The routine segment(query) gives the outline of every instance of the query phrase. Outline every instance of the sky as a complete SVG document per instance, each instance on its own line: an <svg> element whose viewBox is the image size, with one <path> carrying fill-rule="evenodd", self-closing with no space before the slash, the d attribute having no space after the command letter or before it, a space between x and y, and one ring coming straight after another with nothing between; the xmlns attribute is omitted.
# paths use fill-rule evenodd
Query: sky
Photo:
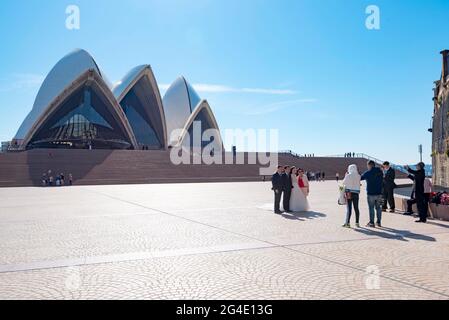
<svg viewBox="0 0 449 320"><path fill-rule="evenodd" d="M209 101L221 129L279 129L279 150L292 150L298 154L333 155L349 152L363 153L399 164L414 163L419 160L418 145L423 144L425 162L431 162L431 135L428 131L433 111L432 92L433 82L441 77L441 50L449 48L448 16L449 0L369 0L189 0L97 0L93 1L35 0L21 1L3 0L0 4L0 141L10 140L31 108L40 85L47 74L59 59L76 48L82 48L90 52L111 82L119 81L131 67L141 64L151 64L162 93L181 74L196 88L200 96ZM75 4L80 10L80 30L66 29L66 7ZM380 29L368 29L366 9L370 4L379 7Z"/></svg>

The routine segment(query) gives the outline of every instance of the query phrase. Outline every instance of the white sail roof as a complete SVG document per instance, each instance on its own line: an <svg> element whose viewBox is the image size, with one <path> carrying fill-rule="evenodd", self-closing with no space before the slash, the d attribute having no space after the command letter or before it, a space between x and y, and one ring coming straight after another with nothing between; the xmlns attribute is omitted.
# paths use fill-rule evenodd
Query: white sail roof
<svg viewBox="0 0 449 320"><path fill-rule="evenodd" d="M20 140L24 138L29 130L36 120L53 100L68 86L83 73L90 69L95 70L98 74L104 78L93 57L86 51L81 49L77 49L68 54L59 61L53 68L47 76L41 86L37 95L32 109L23 122L18 131L14 139Z"/></svg>
<svg viewBox="0 0 449 320"><path fill-rule="evenodd" d="M190 84L186 80L184 77L179 77L173 82L164 95L163 102L167 130L168 144L176 141L170 141L170 137L172 132L177 129L183 129L192 112L201 100L196 92Z"/></svg>
<svg viewBox="0 0 449 320"><path fill-rule="evenodd" d="M130 86L136 79L145 69L149 67L148 65L140 65L133 68L119 81L113 85L112 90L113 94L117 100Z"/></svg>

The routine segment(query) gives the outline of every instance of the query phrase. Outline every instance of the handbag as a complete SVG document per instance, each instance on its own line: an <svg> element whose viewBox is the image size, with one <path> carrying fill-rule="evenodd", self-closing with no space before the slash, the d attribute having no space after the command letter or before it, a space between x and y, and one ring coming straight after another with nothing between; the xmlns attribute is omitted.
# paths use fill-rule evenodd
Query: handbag
<svg viewBox="0 0 449 320"><path fill-rule="evenodd" d="M339 190L340 192L338 200L338 204L341 205L346 205L347 203L347 201L345 193L346 193L343 187L340 187Z"/></svg>

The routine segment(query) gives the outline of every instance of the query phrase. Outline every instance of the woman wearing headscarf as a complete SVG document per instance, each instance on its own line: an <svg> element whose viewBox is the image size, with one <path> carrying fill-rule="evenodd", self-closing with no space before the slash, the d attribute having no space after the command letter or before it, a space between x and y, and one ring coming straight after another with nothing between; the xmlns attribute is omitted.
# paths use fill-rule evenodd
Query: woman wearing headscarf
<svg viewBox="0 0 449 320"><path fill-rule="evenodd" d="M352 213L352 209L353 207L355 212L356 218L356 227L360 227L359 220L360 216L359 205L359 201L360 187L361 177L355 164L351 164L353 165L349 165L347 172L343 181L343 185L345 189L345 193L347 202L347 211L345 224L342 226L345 227L350 228L350 220Z"/></svg>

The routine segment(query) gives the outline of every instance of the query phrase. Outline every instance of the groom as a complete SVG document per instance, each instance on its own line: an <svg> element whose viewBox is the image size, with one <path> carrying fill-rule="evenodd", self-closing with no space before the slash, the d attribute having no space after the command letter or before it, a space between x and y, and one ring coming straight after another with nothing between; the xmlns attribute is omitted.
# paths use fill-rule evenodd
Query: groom
<svg viewBox="0 0 449 320"><path fill-rule="evenodd" d="M283 180L284 192L283 201L283 205L285 212L290 213L291 213L290 206L290 200L292 192L292 188L293 188L290 171L290 166L285 166L284 168L284 172L282 176Z"/></svg>
<svg viewBox="0 0 449 320"><path fill-rule="evenodd" d="M280 203L282 195L284 193L283 202L285 212L290 212L289 208L289 204L291 193L292 186L290 176L288 171L287 171L289 167L278 166L277 171L272 177L272 189L274 192L275 197L274 202L274 212L277 214L281 214L280 207Z"/></svg>
<svg viewBox="0 0 449 320"><path fill-rule="evenodd" d="M280 207L280 202L284 187L283 186L283 178L284 170L282 166L278 166L277 171L272 177L272 189L274 192L274 213L279 214L281 214Z"/></svg>

